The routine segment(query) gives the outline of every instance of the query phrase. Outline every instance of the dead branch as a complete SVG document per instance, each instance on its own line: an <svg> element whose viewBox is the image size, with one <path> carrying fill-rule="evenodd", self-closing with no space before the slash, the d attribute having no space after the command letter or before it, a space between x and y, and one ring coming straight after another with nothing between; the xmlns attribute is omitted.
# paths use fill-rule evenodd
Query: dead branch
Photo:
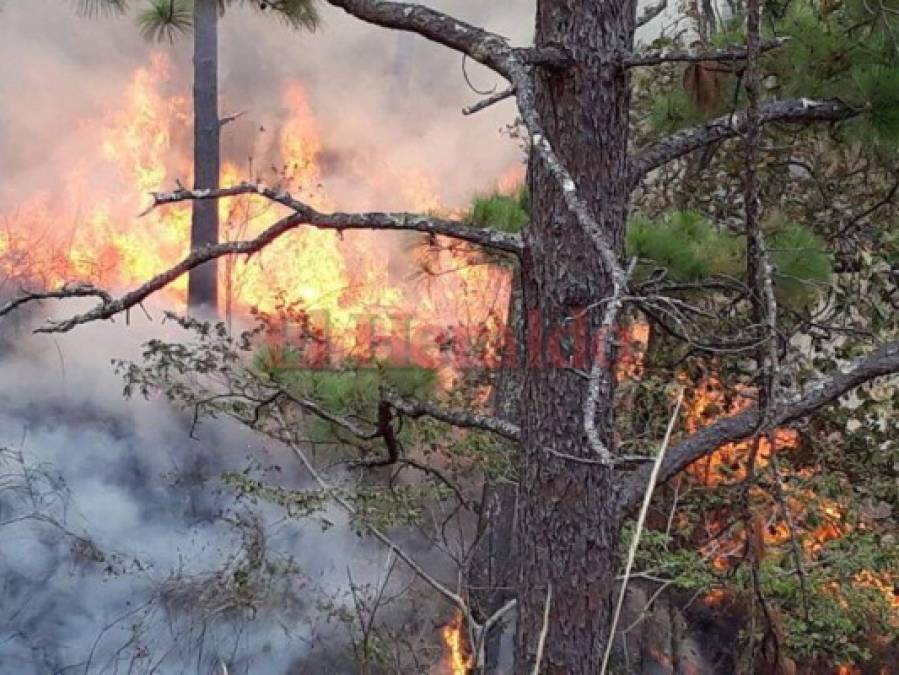
<svg viewBox="0 0 899 675"><path fill-rule="evenodd" d="M366 22L387 28L412 32L463 54L505 76L512 50L506 39L423 5L382 0L325 0L331 5L337 7Z"/></svg>
<svg viewBox="0 0 899 675"><path fill-rule="evenodd" d="M691 48L658 48L627 55L622 60L622 66L626 68L653 66L665 63L684 62L692 63L707 62L732 62L746 60L749 56L749 50L743 46L730 46L716 49L708 49L703 47ZM784 45L787 41L784 37L760 42L758 47L761 52L770 51Z"/></svg>
<svg viewBox="0 0 899 675"><path fill-rule="evenodd" d="M469 607L462 596L452 591L429 573L408 553L377 527L370 524L365 524L364 529L407 565L411 571L447 601L459 610L469 625L482 630L474 618ZM282 439L294 454L326 495L352 517L356 515L356 510L350 502L320 474L299 445L286 439ZM284 429L289 428L288 421L280 417L279 422Z"/></svg>
<svg viewBox="0 0 899 675"><path fill-rule="evenodd" d="M37 292L23 291L19 296L0 307L0 317L10 313L21 306L31 302L36 302L51 299L62 299L92 297L100 298L104 303L113 301L111 296L105 291L90 284L80 283L72 283L64 285L61 289L55 291Z"/></svg>
<svg viewBox="0 0 899 675"><path fill-rule="evenodd" d="M0 311L0 316L30 302L52 298L58 299L91 296L100 297L102 302L91 310L62 321L53 321L34 331L38 333L54 333L67 332L79 325L111 318L140 304L151 295L163 289L191 270L207 262L229 255L251 255L263 249L282 236L303 225L340 232L359 229L376 230L413 231L457 238L517 254L521 249L521 239L516 235L469 227L464 223L408 213L365 213L357 214L341 213L323 214L292 198L287 192L247 183L219 190L178 190L173 193L154 193L154 206L188 200L210 199L255 193L294 209L294 213L276 222L253 239L204 246L193 251L179 263L146 282L139 287L117 298L91 286L70 284L58 290L40 294L30 293L15 299Z"/></svg>
<svg viewBox="0 0 899 675"><path fill-rule="evenodd" d="M381 392L382 400L392 406L402 414L415 419L425 416L460 428L477 429L493 433L517 443L520 439L520 428L516 425L498 418L462 410L447 410L428 402L415 401L401 397L396 393L384 388Z"/></svg>
<svg viewBox="0 0 899 675"><path fill-rule="evenodd" d="M514 96L515 92L514 88L508 88L508 89L501 91L490 96L477 103L474 104L463 109L463 115L469 116L474 114Z"/></svg>
<svg viewBox="0 0 899 675"><path fill-rule="evenodd" d="M617 627L626 594L627 586L636 556L642 531L663 462L683 403L685 391L681 388L674 408L669 419L665 435L657 456L650 470L648 482L644 491L642 506L636 524L628 555L627 561L617 603L613 614L611 628L605 648L600 671L600 675L605 675L607 670Z"/></svg>
<svg viewBox="0 0 899 675"><path fill-rule="evenodd" d="M695 150L717 142L744 134L747 128L747 111L742 111L717 118L700 126L680 131L656 142L632 157L629 164L629 172L632 185L636 184L652 171ZM819 101L807 99L793 99L767 102L759 107L759 124L782 122L798 124L827 121L836 122L855 116L858 112L837 99Z"/></svg>
<svg viewBox="0 0 899 675"><path fill-rule="evenodd" d="M539 675L542 663L545 646L550 626L550 617L552 597L552 586L550 582L547 587L546 599L544 605L542 626L538 640L534 666L532 671L532 675Z"/></svg>
<svg viewBox="0 0 899 675"><path fill-rule="evenodd" d="M302 218L301 224L341 232L355 230L380 230L411 231L448 237L518 255L522 249L521 238L515 234L510 234L484 228L472 227L463 222L412 213L383 213L379 212L361 213L321 213L300 200L296 199L287 191L255 183L244 182L234 186L215 190L189 190L182 188L175 191L152 193L153 202L144 214L159 206L186 201L216 199L245 195L258 195L291 209Z"/></svg>

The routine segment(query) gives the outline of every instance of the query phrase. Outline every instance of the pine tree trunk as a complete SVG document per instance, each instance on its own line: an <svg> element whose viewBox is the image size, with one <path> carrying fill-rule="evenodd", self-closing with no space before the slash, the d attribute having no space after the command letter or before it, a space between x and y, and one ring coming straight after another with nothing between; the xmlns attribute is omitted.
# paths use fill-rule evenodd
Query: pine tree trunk
<svg viewBox="0 0 899 675"><path fill-rule="evenodd" d="M610 626L616 553L620 528L615 509L615 479L610 468L563 459L560 454L596 460L585 433L583 410L593 350L588 346L602 324L602 299L611 296L611 279L590 239L566 209L558 182L541 159L534 157L529 166L532 224L526 231L523 273L529 356L522 401L522 449L519 476L518 549L520 558L517 673L533 672L548 591L551 586L550 613L540 672L544 674L594 675L598 672ZM548 139L571 172L583 197L618 252L622 252L629 190L625 174L630 83L625 71L608 65L617 53L632 48L635 19L635 2L616 0L538 0L536 46L562 45L584 66L557 73L544 68L537 71L537 103ZM596 412L596 428L608 447L612 447L614 383L604 388ZM583 331L570 318L584 307Z"/></svg>
<svg viewBox="0 0 899 675"><path fill-rule="evenodd" d="M480 621L485 621L514 597L515 579L518 567L515 546L517 488L514 482L506 480L486 482L482 495L478 543L472 557L471 589L471 601ZM513 276L507 320L507 330L511 339L506 346L510 353L505 354L506 365L498 375L493 402L494 414L501 419L520 425L520 406L524 371L522 364L524 337L524 313L520 270L516 269ZM512 660L511 655L504 652L505 636L514 629L514 612L509 612L490 632L484 643L484 657L481 670L476 672L488 675L498 672L507 672Z"/></svg>
<svg viewBox="0 0 899 675"><path fill-rule="evenodd" d="M220 125L218 103L218 0L194 0L194 188L199 189L215 189L219 187L220 165ZM188 307L191 312L202 308L216 310L218 294L217 263L212 261L191 271L189 276ZM218 202L214 200L193 201L191 232L191 248L196 249L206 245L218 243L219 231Z"/></svg>

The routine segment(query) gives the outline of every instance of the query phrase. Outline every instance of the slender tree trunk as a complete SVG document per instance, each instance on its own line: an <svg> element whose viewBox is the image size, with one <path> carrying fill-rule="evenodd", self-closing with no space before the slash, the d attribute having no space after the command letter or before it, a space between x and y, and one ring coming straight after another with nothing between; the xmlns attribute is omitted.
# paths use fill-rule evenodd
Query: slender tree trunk
<svg viewBox="0 0 899 675"><path fill-rule="evenodd" d="M218 0L194 0L194 188L199 189L215 189L219 187L220 165L220 126L218 103ZM189 276L188 305L190 312L204 307L215 310L217 306L218 292L217 265L214 260L191 271ZM191 248L195 249L218 242L219 232L218 201L214 200L198 200L193 202L191 233Z"/></svg>
<svg viewBox="0 0 899 675"><path fill-rule="evenodd" d="M529 169L532 223L525 233L523 272L529 355L522 401L522 449L519 473L518 549L520 560L516 672L529 675L533 670L550 587L551 595L548 628L540 669L541 674L596 675L610 629L614 570L620 527L615 511L615 483L613 471L601 465L576 462L559 455L596 460L584 429L584 405L593 351L590 345L600 328L604 306L601 301L611 295L612 281L589 237L566 209L559 185L543 161L534 156ZM611 65L615 54L632 48L635 19L634 0L537 0L536 46L562 45L584 66L557 73L547 69L536 70L537 102L548 139L571 172L585 201L618 251L622 252L629 192L626 173L629 84L626 72ZM596 427L602 439L612 448L614 377L609 377L596 410ZM569 319L587 307L580 321Z"/></svg>
<svg viewBox="0 0 899 675"><path fill-rule="evenodd" d="M515 545L517 486L513 480L500 482L494 481L485 483L481 504L478 545L473 557L470 584L472 588L471 600L482 622L515 597L515 580L518 566ZM499 373L494 394L494 415L520 426L520 406L524 369L521 361L524 351L524 313L520 270L516 269L513 276L507 320L507 331L511 339L506 348L515 352L504 355L508 365ZM509 655L503 653L504 636L514 628L514 612L510 612L494 628L487 637L484 647L484 661L480 673L491 674L502 668L507 673L512 660Z"/></svg>

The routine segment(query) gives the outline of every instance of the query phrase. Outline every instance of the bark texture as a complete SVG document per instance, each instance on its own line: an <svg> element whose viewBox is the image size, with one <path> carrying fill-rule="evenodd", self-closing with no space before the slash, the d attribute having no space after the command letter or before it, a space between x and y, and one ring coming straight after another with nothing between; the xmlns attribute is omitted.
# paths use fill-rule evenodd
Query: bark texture
<svg viewBox="0 0 899 675"><path fill-rule="evenodd" d="M590 460L593 456L584 426L587 383L581 371L591 369L593 351L579 336L592 336L602 326L602 300L613 295L611 270L604 269L592 239L567 208L558 182L542 159L535 156L529 165L532 225L526 230L523 269L529 359L523 391L518 544L520 559L517 673L532 673L536 660L546 600L551 585L549 628L541 660L540 673L567 675L597 673L610 624L612 587L619 530L611 467L570 461L561 454ZM536 102L547 136L579 188L579 192L617 253L622 253L629 188L626 157L629 86L626 68L599 65L556 72L543 68L536 73ZM535 47L562 46L579 63L612 64L615 55L632 48L636 5L631 1L538 0ZM595 428L606 447L614 448L612 435L614 378L605 377L598 400ZM578 328L569 318L591 305Z"/></svg>
<svg viewBox="0 0 899 675"><path fill-rule="evenodd" d="M213 190L219 188L220 164L220 125L218 99L218 0L194 0L194 187L198 190ZM218 294L217 261L211 260L189 271L188 304L190 312L204 308L216 310ZM191 230L191 250L195 251L205 246L218 244L219 234L218 201L198 200L193 203Z"/></svg>

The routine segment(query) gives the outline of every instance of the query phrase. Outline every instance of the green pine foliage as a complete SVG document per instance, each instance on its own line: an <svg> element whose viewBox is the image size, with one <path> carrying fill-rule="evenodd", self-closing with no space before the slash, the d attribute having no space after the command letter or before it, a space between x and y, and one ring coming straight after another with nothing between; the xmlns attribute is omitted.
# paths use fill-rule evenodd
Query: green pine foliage
<svg viewBox="0 0 899 675"><path fill-rule="evenodd" d="M421 399L429 399L437 389L437 376L434 371L413 367L403 367L377 363L363 367L354 367L350 362L337 369L310 368L299 351L277 346L261 348L255 355L253 364L255 372L263 379L276 382L296 396L316 401L329 409L364 412L371 416L378 401L381 387L386 387L402 396Z"/></svg>
<svg viewBox="0 0 899 675"><path fill-rule="evenodd" d="M721 230L701 214L694 211L673 211L656 221L641 217L634 218L629 224L627 240L627 257L636 256L645 264L664 268L670 278L680 281L698 281L714 276L742 277L745 273L745 237ZM768 221L766 238L774 273L775 289L779 302L794 309L805 308L817 299L821 288L830 282L832 271L831 259L825 242L811 230L801 225L782 221L776 217Z"/></svg>
<svg viewBox="0 0 899 675"><path fill-rule="evenodd" d="M655 133L671 133L685 127L697 125L708 117L694 105L682 87L678 86L672 90L663 93L654 99L649 115L648 122Z"/></svg>
<svg viewBox="0 0 899 675"><path fill-rule="evenodd" d="M857 91L857 105L862 106L865 111L863 115L848 122L847 127L850 134L859 142L865 145L880 145L893 150L899 145L899 69L879 64L855 66L849 75Z"/></svg>
<svg viewBox="0 0 899 675"><path fill-rule="evenodd" d="M851 137L861 143L895 147L899 142L899 66L894 32L899 28L899 16L886 6L859 2L847 2L826 13L807 3L794 4L777 27L776 34L789 38L787 44L767 58L766 65L777 78L779 95L820 99L838 99L860 113L844 125Z"/></svg>
<svg viewBox="0 0 899 675"><path fill-rule="evenodd" d="M851 59L852 43L844 38L826 22L822 21L817 12L809 4L795 4L778 27L777 34L788 38L787 44L769 55L765 61L766 70L777 77L781 95L786 97L831 98L842 88Z"/></svg>
<svg viewBox="0 0 899 675"><path fill-rule="evenodd" d="M867 146L895 148L899 143L899 50L896 46L896 37L899 33L899 10L895 1L873 4L858 0L852 0L824 9L809 1L791 3L779 19L775 11L766 16L767 37L787 38L786 44L766 55L762 63L767 95L771 99L839 100L857 113L840 125L850 139ZM657 133L670 132L698 124L715 115L747 105L741 79L734 74L722 74L719 81L722 109L699 110L690 100L681 77L670 77L668 88L657 93L647 118L650 128ZM710 40L712 47L724 47L743 44L745 38L742 16L726 22ZM682 75L694 65L688 65L680 71Z"/></svg>
<svg viewBox="0 0 899 675"><path fill-rule="evenodd" d="M528 210L528 195L527 188L523 186L513 195L494 193L479 195L474 198L468 218L468 222L472 225L512 233L517 233L524 229L529 219Z"/></svg>
<svg viewBox="0 0 899 675"><path fill-rule="evenodd" d="M143 37L151 41L166 41L173 42L180 35L189 33L193 26L193 0L147 0L137 15L137 25ZM321 21L314 0L280 0L276 3L265 0L242 0L241 4L270 14L292 28L314 31ZM81 0L80 9L83 14L90 15L101 13L124 12L127 8L127 0ZM222 13L235 0L219 0L219 8Z"/></svg>
<svg viewBox="0 0 899 675"><path fill-rule="evenodd" d="M741 270L742 242L738 238L721 232L709 221L700 214L693 211L676 211L668 214L658 221L637 217L630 222L627 237L627 254L665 268L673 279L685 281L699 280L718 274L739 275Z"/></svg>
<svg viewBox="0 0 899 675"><path fill-rule="evenodd" d="M812 231L795 223L789 223L768 236L768 246L770 258L775 270L774 280L779 302L788 306L797 307L807 306L817 298L821 287L830 283L832 272L831 259L824 241Z"/></svg>
<svg viewBox="0 0 899 675"><path fill-rule="evenodd" d="M178 36L189 33L193 24L193 4L188 0L151 0L139 13L136 19L139 31L145 40L158 42L167 41L173 43Z"/></svg>

